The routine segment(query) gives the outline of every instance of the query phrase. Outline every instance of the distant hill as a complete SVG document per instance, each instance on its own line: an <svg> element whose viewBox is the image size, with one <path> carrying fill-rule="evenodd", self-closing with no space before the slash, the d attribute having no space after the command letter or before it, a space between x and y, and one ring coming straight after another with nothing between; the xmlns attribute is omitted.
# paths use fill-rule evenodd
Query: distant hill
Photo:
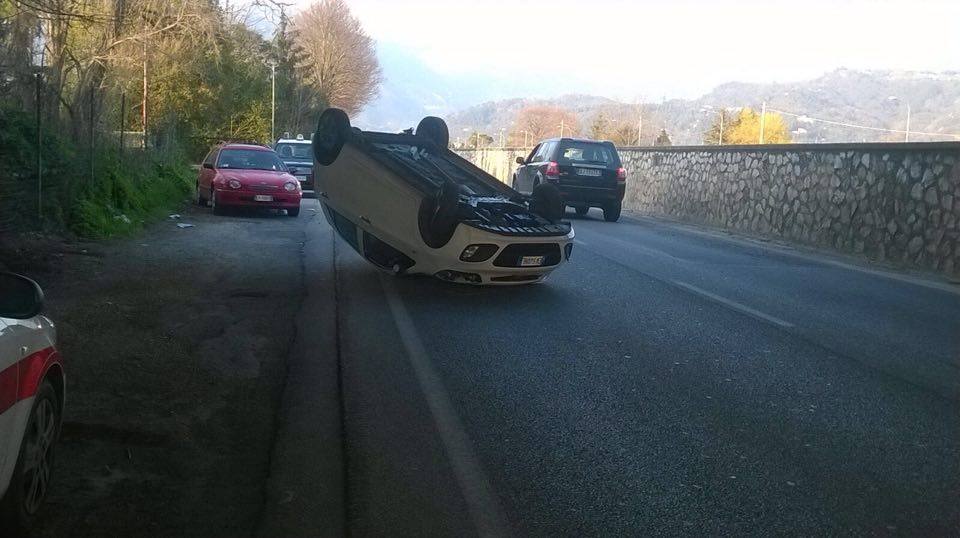
<svg viewBox="0 0 960 538"><path fill-rule="evenodd" d="M960 72L929 73L925 72L865 71L838 69L816 79L794 83L752 84L734 82L723 84L698 99L688 100L680 99L642 105L644 143L649 143L661 128L666 128L675 144L698 144L718 111L722 107L738 109L747 106L759 109L765 101L767 107L804 116L786 118L795 142L833 142L902 140L904 135L816 122L810 118L890 129L905 129L907 102L911 107L911 132L960 133ZM621 122L636 123L637 105L594 96L571 95L546 99L507 99L482 103L445 116L453 139L467 129L497 135L501 128L509 129L519 110L529 105L552 104L567 108L576 114L584 131L589 128L598 113ZM954 137L913 134L910 140L959 140Z"/></svg>

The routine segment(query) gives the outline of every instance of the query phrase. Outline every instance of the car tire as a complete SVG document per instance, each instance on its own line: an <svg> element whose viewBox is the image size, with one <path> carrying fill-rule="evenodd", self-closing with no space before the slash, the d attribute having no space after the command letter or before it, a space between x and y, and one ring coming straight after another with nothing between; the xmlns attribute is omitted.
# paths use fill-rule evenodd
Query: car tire
<svg viewBox="0 0 960 538"><path fill-rule="evenodd" d="M296 208L290 208L285 211L287 211L287 215L291 217L297 217L300 213L300 208L298 207Z"/></svg>
<svg viewBox="0 0 960 538"><path fill-rule="evenodd" d="M338 157L344 145L351 135L351 128L348 115L343 110L335 108L326 108L318 120L317 129L314 135L312 145L315 157L318 163L325 166L332 164Z"/></svg>
<svg viewBox="0 0 960 538"><path fill-rule="evenodd" d="M574 208L577 215L583 217L581 216L586 216L589 211L589 206L575 206Z"/></svg>
<svg viewBox="0 0 960 538"><path fill-rule="evenodd" d="M434 144L438 150L446 149L449 145L449 133L447 125L441 118L431 116L427 116L420 121L415 131L415 135Z"/></svg>
<svg viewBox="0 0 960 538"><path fill-rule="evenodd" d="M25 537L35 521L49 490L55 447L60 434L62 411L62 407L55 389L48 380L44 380L38 389L32 406L16 463L6 494L0 502L0 528L4 529L4 536ZM37 450L42 453L36 462L27 462L26 457ZM28 443L32 447L39 447L35 450L28 448ZM37 467L26 468L29 464Z"/></svg>
<svg viewBox="0 0 960 538"><path fill-rule="evenodd" d="M226 208L217 202L217 196L214 190L211 194L211 201L210 201L213 211L214 215L226 215Z"/></svg>
<svg viewBox="0 0 960 538"><path fill-rule="evenodd" d="M552 222L560 221L563 217L566 207L562 200L559 189L554 185L550 183L539 183L532 189L530 207L531 211L540 215Z"/></svg>
<svg viewBox="0 0 960 538"><path fill-rule="evenodd" d="M605 221L610 222L617 222L621 216L622 206L620 202L610 203L603 207L603 212Z"/></svg>
<svg viewBox="0 0 960 538"><path fill-rule="evenodd" d="M197 205L202 207L206 207L208 203L208 200L202 196L201 192L202 192L198 181L196 188L197 196Z"/></svg>

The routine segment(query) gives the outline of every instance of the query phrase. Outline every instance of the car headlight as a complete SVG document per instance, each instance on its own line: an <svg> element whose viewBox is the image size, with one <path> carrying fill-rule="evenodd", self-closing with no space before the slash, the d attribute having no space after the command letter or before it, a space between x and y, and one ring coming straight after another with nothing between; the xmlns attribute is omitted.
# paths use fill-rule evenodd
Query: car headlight
<svg viewBox="0 0 960 538"><path fill-rule="evenodd" d="M482 262L490 259L497 250L498 246L491 244L474 244L466 247L460 255L460 260L470 262Z"/></svg>
<svg viewBox="0 0 960 538"><path fill-rule="evenodd" d="M238 180L234 179L230 179L227 184L230 188L235 189L239 189L243 186L242 185Z"/></svg>
<svg viewBox="0 0 960 538"><path fill-rule="evenodd" d="M294 182L288 182L284 184L284 189L289 192L294 192L297 188L298 185Z"/></svg>

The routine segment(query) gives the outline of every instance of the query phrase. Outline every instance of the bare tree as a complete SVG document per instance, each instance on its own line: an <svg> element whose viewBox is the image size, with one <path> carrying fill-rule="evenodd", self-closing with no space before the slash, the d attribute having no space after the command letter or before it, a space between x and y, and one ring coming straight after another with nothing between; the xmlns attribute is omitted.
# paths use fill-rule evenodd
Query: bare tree
<svg viewBox="0 0 960 538"><path fill-rule="evenodd" d="M305 82L316 91L316 98L321 108L325 106L335 106L355 114L376 96L382 79L382 73L377 59L374 41L363 30L358 19L352 15L344 0L319 0L295 16L291 22L298 45L302 48L302 60L299 67L303 70Z"/></svg>
<svg viewBox="0 0 960 538"><path fill-rule="evenodd" d="M556 106L531 106L523 109L519 112L511 136L511 145L521 145L525 139L532 143L538 142L542 139L559 136L576 136L579 132L579 125L576 117L572 112Z"/></svg>

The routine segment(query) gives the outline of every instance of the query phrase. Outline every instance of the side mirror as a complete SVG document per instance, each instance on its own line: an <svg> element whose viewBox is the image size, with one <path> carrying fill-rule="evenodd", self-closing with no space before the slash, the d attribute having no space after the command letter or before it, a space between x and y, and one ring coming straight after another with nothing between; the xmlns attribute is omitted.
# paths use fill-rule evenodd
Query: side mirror
<svg viewBox="0 0 960 538"><path fill-rule="evenodd" d="M16 319L29 319L41 313L44 301L43 292L37 283L26 277L13 273L1 272L0 277L0 317L4 317Z"/></svg>
<svg viewBox="0 0 960 538"><path fill-rule="evenodd" d="M526 164L524 159L525 158L518 156L515 162L520 165L522 165Z"/></svg>
<svg viewBox="0 0 960 538"><path fill-rule="evenodd" d="M214 169L214 168L213 164L208 162L204 162L202 165L203 168L208 169Z"/></svg>

